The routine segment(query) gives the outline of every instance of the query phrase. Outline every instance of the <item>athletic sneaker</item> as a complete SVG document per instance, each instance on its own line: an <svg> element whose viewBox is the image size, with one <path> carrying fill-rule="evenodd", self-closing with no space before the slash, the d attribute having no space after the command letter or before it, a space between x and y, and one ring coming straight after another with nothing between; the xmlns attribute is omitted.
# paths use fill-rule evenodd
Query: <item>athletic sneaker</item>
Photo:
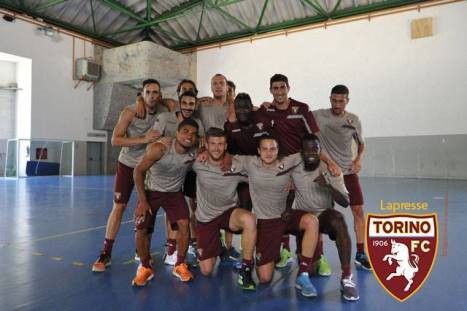
<svg viewBox="0 0 467 311"><path fill-rule="evenodd" d="M94 263L92 267L92 271L95 272L105 272L106 268L111 265L111 256L103 252L102 251L98 258Z"/></svg>
<svg viewBox="0 0 467 311"><path fill-rule="evenodd" d="M276 264L275 266L278 268L282 268L286 267L289 263L293 262L293 257L291 252L285 248L282 248L281 252L280 253L280 259Z"/></svg>
<svg viewBox="0 0 467 311"><path fill-rule="evenodd" d="M355 258L355 262L356 266L365 270L371 271L372 269L370 263L366 254L364 253L357 253Z"/></svg>
<svg viewBox="0 0 467 311"><path fill-rule="evenodd" d="M243 290L251 290L253 291L256 290L256 285L252 278L251 269L250 267L246 266L244 266L240 271L238 277L237 282Z"/></svg>
<svg viewBox="0 0 467 311"><path fill-rule="evenodd" d="M139 265L137 270L136 277L133 279L132 284L134 286L143 286L147 285L148 282L154 278L154 270L151 268L144 267L141 265Z"/></svg>
<svg viewBox="0 0 467 311"><path fill-rule="evenodd" d="M176 264L177 260L177 251L175 251L172 255L168 255L167 252L165 253L164 258L164 264L169 265L175 266L174 265Z"/></svg>
<svg viewBox="0 0 467 311"><path fill-rule="evenodd" d="M298 276L296 280L296 284L295 287L300 290L301 295L305 297L316 297L317 295L317 291L316 289L311 282L308 272L303 272L298 275Z"/></svg>
<svg viewBox="0 0 467 311"><path fill-rule="evenodd" d="M191 243L190 242L188 249L187 254L191 255L196 256L197 253L196 248L196 243L195 245Z"/></svg>
<svg viewBox="0 0 467 311"><path fill-rule="evenodd" d="M223 246L222 249L220 257L221 262L238 261L241 259L241 254L233 247L232 247L229 249L228 249Z"/></svg>
<svg viewBox="0 0 467 311"><path fill-rule="evenodd" d="M352 280L352 275L350 275L350 276L342 278L341 281L341 291L342 297L346 300L350 301L354 301L359 300L359 296L358 291L355 284Z"/></svg>
<svg viewBox="0 0 467 311"><path fill-rule="evenodd" d="M326 257L322 254L320 257L318 264L318 274L321 276L330 276L332 273L331 267Z"/></svg>
<svg viewBox="0 0 467 311"><path fill-rule="evenodd" d="M172 274L178 278L183 282L187 282L193 279L193 274L190 272L188 267L186 263L182 263L175 266L172 271Z"/></svg>
<svg viewBox="0 0 467 311"><path fill-rule="evenodd" d="M140 262L141 261L139 256L136 250L135 251L134 259L136 262Z"/></svg>

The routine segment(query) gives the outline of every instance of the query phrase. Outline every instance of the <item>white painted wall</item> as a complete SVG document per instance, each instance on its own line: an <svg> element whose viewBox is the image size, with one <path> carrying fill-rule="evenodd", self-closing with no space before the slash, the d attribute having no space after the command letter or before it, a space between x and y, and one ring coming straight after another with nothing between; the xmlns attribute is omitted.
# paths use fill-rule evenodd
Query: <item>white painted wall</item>
<svg viewBox="0 0 467 311"><path fill-rule="evenodd" d="M17 19L13 24L0 20L0 52L32 59L31 106L31 123L30 134L32 138L40 138L66 140L99 141L106 141L106 138L87 137L87 132L103 132L93 130L92 124L93 108L93 90L86 91L88 83L83 83L78 88L74 88L75 83L72 79L72 37L60 33L59 39L53 39L40 34L36 30L37 26ZM79 39L75 39L76 47L76 57L93 56L93 46Z"/></svg>
<svg viewBox="0 0 467 311"><path fill-rule="evenodd" d="M16 64L13 62L8 61L0 60L0 88L3 87L7 87L12 83L16 82Z"/></svg>
<svg viewBox="0 0 467 311"><path fill-rule="evenodd" d="M210 94L210 78L217 72L223 73L237 84L237 92L249 92L256 105L272 98L269 92L269 78L275 73L282 73L288 76L291 84L290 96L298 100L305 101L314 109L328 107L330 88L336 84L345 84L350 88L351 98L348 109L361 117L365 137L375 137L419 135L467 134L467 96L467 1L424 9L420 12L415 11L375 18L370 21L360 21L319 29L312 30L236 45L197 52L197 80L201 96ZM415 40L410 39L410 20L424 17L434 17L434 36Z"/></svg>

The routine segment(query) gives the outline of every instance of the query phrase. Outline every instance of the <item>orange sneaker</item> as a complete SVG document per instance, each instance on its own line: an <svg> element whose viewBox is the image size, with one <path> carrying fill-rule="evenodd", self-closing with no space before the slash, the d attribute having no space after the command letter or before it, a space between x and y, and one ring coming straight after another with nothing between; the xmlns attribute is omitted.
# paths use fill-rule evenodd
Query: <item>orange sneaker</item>
<svg viewBox="0 0 467 311"><path fill-rule="evenodd" d="M175 266L172 271L172 274L178 278L183 282L187 282L193 279L193 274L190 272L188 267L186 263L182 263L180 264Z"/></svg>
<svg viewBox="0 0 467 311"><path fill-rule="evenodd" d="M102 251L98 258L94 263L92 267L92 271L95 272L103 272L105 271L107 267L111 265L111 257L105 253L103 252Z"/></svg>
<svg viewBox="0 0 467 311"><path fill-rule="evenodd" d="M143 286L147 285L148 282L153 279L154 275L154 270L151 268L147 268L142 266L138 266L137 273L135 278L133 279L132 284L134 286Z"/></svg>

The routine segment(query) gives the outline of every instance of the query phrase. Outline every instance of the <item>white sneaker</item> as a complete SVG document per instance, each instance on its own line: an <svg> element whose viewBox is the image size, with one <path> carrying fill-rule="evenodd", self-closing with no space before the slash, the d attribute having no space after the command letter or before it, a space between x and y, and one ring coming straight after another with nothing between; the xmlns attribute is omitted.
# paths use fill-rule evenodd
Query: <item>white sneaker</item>
<svg viewBox="0 0 467 311"><path fill-rule="evenodd" d="M196 256L196 250L195 248L191 243L188 248L188 254L194 256Z"/></svg>
<svg viewBox="0 0 467 311"><path fill-rule="evenodd" d="M167 252L164 257L164 264L174 266L176 264L177 260L177 251L175 251L172 255L168 255Z"/></svg>

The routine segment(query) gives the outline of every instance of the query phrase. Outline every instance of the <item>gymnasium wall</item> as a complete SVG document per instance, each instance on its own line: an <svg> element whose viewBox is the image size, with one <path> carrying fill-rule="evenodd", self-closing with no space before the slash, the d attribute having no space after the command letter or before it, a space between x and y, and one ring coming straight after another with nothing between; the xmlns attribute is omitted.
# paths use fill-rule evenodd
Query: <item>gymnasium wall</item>
<svg viewBox="0 0 467 311"><path fill-rule="evenodd" d="M368 151L366 156L362 176L390 176L432 178L456 178L467 179L467 161L465 155L467 151L467 104L465 95L467 81L467 1L391 15L306 31L245 43L197 52L197 79L201 95L210 94L210 77L217 72L223 73L237 84L237 92L249 92L256 106L272 98L269 92L269 79L275 72L288 75L291 86L290 97L306 102L314 109L329 107L329 91L336 84L346 84L351 90L348 110L357 114L361 118ZM433 37L411 39L410 20L424 17L433 17Z"/></svg>
<svg viewBox="0 0 467 311"><path fill-rule="evenodd" d="M32 65L30 120L29 124L22 122L18 125L17 138L28 138L84 141L99 141L106 142L108 134L104 131L93 130L93 88L88 89L89 83L82 83L75 88L76 82L72 80L73 48L73 38L62 33L56 38L50 38L37 31L37 26L17 19L12 23L6 22L0 19L0 52L31 59ZM75 57L93 56L94 47L89 43L79 39L75 39ZM86 166L80 165L81 169L74 170L78 174L85 174ZM88 133L104 133L103 137L88 136ZM26 125L30 125L25 134L20 128ZM84 158L80 154L75 154L75 158Z"/></svg>

